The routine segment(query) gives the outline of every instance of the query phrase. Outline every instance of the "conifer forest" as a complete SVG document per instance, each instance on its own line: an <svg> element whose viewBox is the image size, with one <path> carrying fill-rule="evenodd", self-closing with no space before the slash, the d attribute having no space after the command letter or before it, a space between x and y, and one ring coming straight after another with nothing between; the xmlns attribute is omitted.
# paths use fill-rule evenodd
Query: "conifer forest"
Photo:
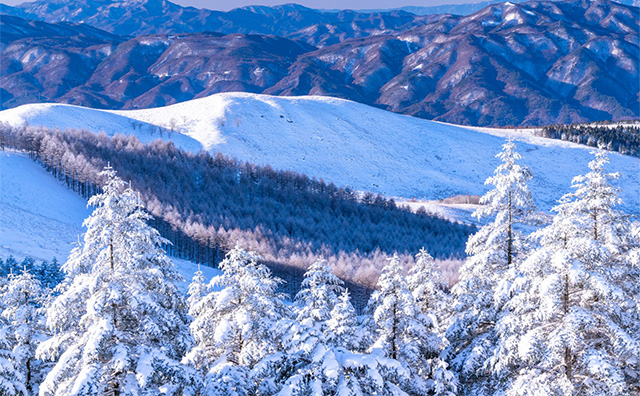
<svg viewBox="0 0 640 396"><path fill-rule="evenodd" d="M535 176L523 163L514 141L507 139L497 157L501 163L485 181L490 187L473 215L487 220L476 229L408 210L381 196L356 196L354 192L297 174L258 167L219 155L182 153L169 143L140 144L135 138L95 136L84 132L4 128L2 132L3 149L24 151L72 189L87 197L92 213L83 223L86 231L65 262L3 259L0 281L0 394L5 395L440 395L638 395L640 387L640 226L619 208L618 174L610 166L607 152L598 149L548 216L538 210L528 184ZM357 251L363 261L385 259L374 284L356 283L347 265ZM171 255L178 255L218 269L209 281L197 270L184 291ZM290 244L303 244L306 253L295 258L304 262L299 279L286 281L274 274L296 264L286 255ZM315 233L330 219L344 222L345 232L326 238L314 237L302 219L315 218ZM463 261L454 284L444 278L437 257L459 256ZM195 185L175 189L182 173L192 175ZM256 217L272 231L255 229L246 235ZM166 195L173 195L175 205L169 210ZM250 246L249 237L256 237L258 245ZM397 233L410 229L410 238Z"/></svg>

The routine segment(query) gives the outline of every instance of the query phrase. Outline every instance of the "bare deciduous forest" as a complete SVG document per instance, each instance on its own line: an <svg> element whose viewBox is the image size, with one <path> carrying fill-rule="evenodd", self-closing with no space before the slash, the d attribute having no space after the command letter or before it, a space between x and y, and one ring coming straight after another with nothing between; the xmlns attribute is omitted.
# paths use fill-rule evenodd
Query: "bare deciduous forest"
<svg viewBox="0 0 640 396"><path fill-rule="evenodd" d="M464 243L475 228L455 223L421 212L416 214L403 207L398 207L392 199L366 194L360 199L355 191L290 171L283 171L239 161L220 154L212 155L206 152L194 154L179 150L170 142L156 141L144 146L136 137L96 135L85 131L71 130L63 131L23 126L19 129L4 125L0 129L1 146L29 152L30 156L75 191L87 198L99 191L98 173L108 163L140 193L147 209L154 217L152 223L172 244L165 247L169 254L214 267L237 242L261 253L277 275L287 281L289 293L294 293L306 267L322 256L327 259L337 275L349 282L358 281L359 286L367 288L375 284L380 269L385 263L386 255L398 252L405 266L422 247L449 266L456 266L464 255ZM455 271L445 270L450 282L455 281Z"/></svg>

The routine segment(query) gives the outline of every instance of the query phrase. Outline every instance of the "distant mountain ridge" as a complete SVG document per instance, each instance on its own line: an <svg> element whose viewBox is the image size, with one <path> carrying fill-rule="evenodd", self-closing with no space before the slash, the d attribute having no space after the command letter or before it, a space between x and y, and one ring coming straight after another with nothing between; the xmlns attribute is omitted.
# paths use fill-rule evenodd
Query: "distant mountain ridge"
<svg viewBox="0 0 640 396"><path fill-rule="evenodd" d="M57 0L22 4L16 12L62 22L48 23L3 15L0 69L0 107L7 108L26 103L52 101L112 109L128 109L156 107L222 92L237 91L278 95L324 95L344 98L415 116L467 125L531 125L640 118L640 91L639 8L604 0L541 1L493 4L469 16L439 15L418 16L401 10L369 14L350 11L329 13L294 5L271 7L245 7L224 13L178 6L165 0L148 0L121 2ZM196 30L208 25L218 32L177 32L181 30ZM133 35L116 35L103 29L129 31ZM158 25L168 32L138 35L142 31L154 32Z"/></svg>
<svg viewBox="0 0 640 396"><path fill-rule="evenodd" d="M419 16L403 11L394 10L382 12L361 13L347 10L334 13L324 12L295 4L287 4L273 7L259 6L251 6L238 8L225 12L181 6L166 0L41 0L33 2L24 3L16 7L4 7L0 11L6 14L53 23L62 22L83 23L118 35L130 35L195 33L211 31L227 34L236 33L274 35L286 37L311 26L323 26L330 30L339 31L340 36L328 43L333 43L342 38L361 37L385 32L400 31L420 25L432 19L427 16ZM317 38L310 37L306 40L313 45L328 44Z"/></svg>

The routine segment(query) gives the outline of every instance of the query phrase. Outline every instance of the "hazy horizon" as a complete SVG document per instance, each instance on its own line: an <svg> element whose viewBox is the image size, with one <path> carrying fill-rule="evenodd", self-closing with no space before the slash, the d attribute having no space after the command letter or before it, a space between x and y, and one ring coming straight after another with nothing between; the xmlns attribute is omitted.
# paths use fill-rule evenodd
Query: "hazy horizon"
<svg viewBox="0 0 640 396"><path fill-rule="evenodd" d="M399 1L389 0L301 0L297 1L277 0L173 0L168 0L174 3L184 6L190 6L209 9L226 11L234 8L252 5L260 5L271 6L292 3L300 4L307 7L319 9L387 9L408 6L428 7L449 4L454 4L477 3L484 0L403 0ZM13 6L30 1L16 0L5 0L0 3Z"/></svg>

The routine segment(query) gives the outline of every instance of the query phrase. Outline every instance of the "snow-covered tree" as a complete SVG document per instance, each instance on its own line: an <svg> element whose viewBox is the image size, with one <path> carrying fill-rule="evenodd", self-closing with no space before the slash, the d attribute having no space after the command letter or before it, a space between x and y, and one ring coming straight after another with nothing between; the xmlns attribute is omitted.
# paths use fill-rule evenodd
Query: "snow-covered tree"
<svg viewBox="0 0 640 396"><path fill-rule="evenodd" d="M334 275L331 269L327 264L325 260L318 259L314 264L310 266L304 275L304 278L301 284L301 289L297 294L295 300L298 306L297 315L297 320L311 326L316 327L323 332L326 326L325 322L330 319L332 309L338 302L339 296L345 290L343 286L344 282Z"/></svg>
<svg viewBox="0 0 640 396"><path fill-rule="evenodd" d="M190 309L202 299L208 292L208 288L205 282L205 279L202 272L199 266L197 271L196 271L188 288L187 294L188 296L187 301Z"/></svg>
<svg viewBox="0 0 640 396"><path fill-rule="evenodd" d="M54 360L55 364L40 387L40 395L85 395L108 394L131 395L190 394L198 384L198 379L193 370L181 364L179 359L191 344L185 300L174 283L182 279L160 246L167 242L146 221L151 217L144 212L138 195L120 179L112 168L107 167L100 175L106 179L102 193L92 197L88 203L96 208L83 225L88 228L82 244L73 251L63 268L67 275L60 295L47 307L47 323L53 334L51 339L41 344L37 351L39 357Z"/></svg>
<svg viewBox="0 0 640 396"><path fill-rule="evenodd" d="M335 348L341 347L349 351L355 351L361 349L362 337L359 331L359 327L355 309L351 303L348 291L346 288L339 298L339 302L334 307L331 312L330 318L327 322L327 327L324 334L328 344Z"/></svg>
<svg viewBox="0 0 640 396"><path fill-rule="evenodd" d="M440 322L444 319L445 311L449 309L449 297L446 292L447 286L445 281L434 259L425 249L421 249L416 256L414 265L410 268L408 278L407 276L408 285L421 312L429 317L429 321L433 324L436 329L440 329Z"/></svg>
<svg viewBox="0 0 640 396"><path fill-rule="evenodd" d="M394 255L383 269L378 281L377 289L371 296L367 310L372 313L374 338L374 342L370 349L372 353L397 362L397 364L385 364L385 373L386 387L397 387L410 394L426 394L432 391L434 384L429 380L432 373L430 359L438 357L441 346L441 338L434 333L434 328L428 328L420 317L422 313L415 301L406 281L398 256Z"/></svg>
<svg viewBox="0 0 640 396"><path fill-rule="evenodd" d="M21 274L9 274L9 281L0 294L0 310L4 323L1 330L12 350L12 363L20 372L30 394L37 394L39 385L42 381L47 370L47 366L43 361L36 359L35 354L38 345L47 338L45 319L42 313L41 305L46 296L46 292L41 286L40 282L29 272L24 270Z"/></svg>
<svg viewBox="0 0 640 396"><path fill-rule="evenodd" d="M495 186L481 198L482 206L473 214L477 217L494 216L493 220L468 239L467 248L468 258L460 270L460 280L452 289L455 301L453 305L454 318L447 331L447 337L451 343L448 349L452 360L452 367L456 370L469 393L486 394L493 394L494 390L486 382L490 375L487 364L494 351L496 344L496 336L494 327L504 304L509 299L511 284L516 275L516 263L527 251L526 241L518 226L536 222L536 208L527 185L532 176L528 168L517 163L522 157L515 151L516 147L512 141L508 141L497 156L501 161L493 176L488 178L485 183Z"/></svg>
<svg viewBox="0 0 640 396"><path fill-rule="evenodd" d="M574 192L564 196L553 210L557 213L550 225L536 233L541 245L521 266L522 275L518 280L520 292L507 304L512 314L503 318L498 327L518 328L520 332L506 342L511 352L498 366L510 380L508 395L631 395L640 393L640 312L637 299L637 267L628 260L638 248L638 240L634 240L628 219L615 208L620 202L616 189L609 183L619 175L605 172L604 168L608 161L605 152L595 152L596 157L589 165L590 173L573 179Z"/></svg>
<svg viewBox="0 0 640 396"><path fill-rule="evenodd" d="M281 332L279 328L280 321L289 315L288 309L277 289L280 281L272 276L268 268L259 262L263 259L259 255L236 246L220 264L222 274L213 278L209 285L211 291L192 306L189 312L194 318L190 328L197 343L185 359L205 376L205 394L232 394L228 385L230 381L236 385L233 391L240 395L249 391L239 389L246 384L250 389L257 384L249 377L249 371L264 357L279 350Z"/></svg>
<svg viewBox="0 0 640 396"><path fill-rule="evenodd" d="M0 394L8 396L28 396L26 380L14 362L14 355L12 346L10 341L12 336L6 319L0 316Z"/></svg>

